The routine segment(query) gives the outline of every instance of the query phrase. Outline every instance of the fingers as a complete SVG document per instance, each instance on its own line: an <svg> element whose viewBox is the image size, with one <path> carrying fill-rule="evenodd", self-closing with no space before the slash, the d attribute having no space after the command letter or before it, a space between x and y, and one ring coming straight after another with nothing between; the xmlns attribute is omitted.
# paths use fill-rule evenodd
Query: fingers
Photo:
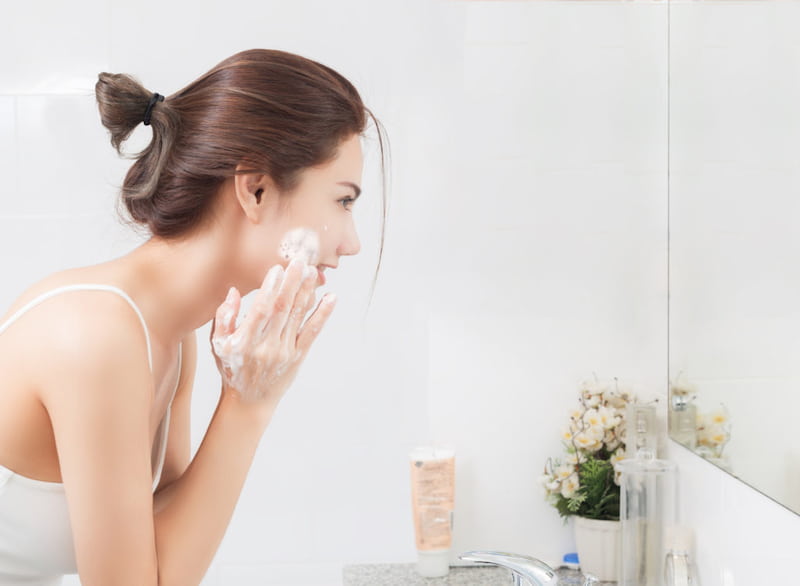
<svg viewBox="0 0 800 586"><path fill-rule="evenodd" d="M277 264L268 271L248 313L236 328L236 318L241 306L241 295L232 287L225 301L217 310L211 335L215 348L224 342L234 348L240 348L249 344L258 344L266 340L273 347L283 346L290 352L297 346L299 332L305 316L312 308L315 301L315 290L317 279L316 267L306 265L302 260L295 259L285 268ZM302 326L307 338L312 331L320 329L333 308L333 296L329 295L317 308L306 326Z"/></svg>
<svg viewBox="0 0 800 586"><path fill-rule="evenodd" d="M241 303L241 297L238 291L235 287L231 287L225 300L218 308L213 322L210 336L212 351L217 361L218 367L224 378L229 379L231 374L227 344L227 342L235 328L236 317L239 311Z"/></svg>
<svg viewBox="0 0 800 586"><path fill-rule="evenodd" d="M262 337L265 326L272 317L274 310L274 302L284 278L284 268L280 265L274 265L267 273L257 293L252 306L237 332L237 337L245 337L258 340Z"/></svg>
<svg viewBox="0 0 800 586"><path fill-rule="evenodd" d="M304 356L316 338L333 311L336 301L336 295L328 292L322 299L312 314L303 325L297 336L297 350Z"/></svg>
<svg viewBox="0 0 800 586"><path fill-rule="evenodd" d="M211 340L217 364L226 386L239 392L243 398L259 399L267 396L278 400L295 376L299 365L331 314L335 304L335 295L326 294L306 321L305 317L315 304L315 291L318 273L317 269L300 261L292 261L285 269L279 264L268 271L247 316L243 317L240 325L236 327L236 317L241 310L242 299L238 291L232 287L223 303L218 307L212 327Z"/></svg>
<svg viewBox="0 0 800 586"><path fill-rule="evenodd" d="M294 301L294 304L288 319L283 335L284 340L294 346L298 330L304 318L313 306L315 295L315 288L318 274L316 268L312 266L306 266L301 284Z"/></svg>
<svg viewBox="0 0 800 586"><path fill-rule="evenodd" d="M280 339L284 331L290 314L294 307L298 291L303 281L303 277L305 273L305 263L299 259L293 259L286 268L284 279L274 300L272 315L268 318L268 322L264 331L266 335L274 339Z"/></svg>
<svg viewBox="0 0 800 586"><path fill-rule="evenodd" d="M235 330L235 319L238 313L241 302L241 297L238 291L235 287L231 287L225 300L218 308L216 312L212 327L211 336L212 339L219 338L230 335Z"/></svg>

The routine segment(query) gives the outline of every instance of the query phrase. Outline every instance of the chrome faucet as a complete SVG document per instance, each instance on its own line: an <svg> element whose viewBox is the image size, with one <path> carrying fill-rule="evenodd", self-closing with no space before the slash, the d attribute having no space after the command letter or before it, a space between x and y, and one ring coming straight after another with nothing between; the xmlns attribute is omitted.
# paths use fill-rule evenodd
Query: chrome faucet
<svg viewBox="0 0 800 586"><path fill-rule="evenodd" d="M512 572L514 586L556 586L558 582L558 577L553 569L538 559L528 556L510 553L494 551L469 551L460 555L459 559L466 561L484 562L507 568Z"/></svg>
<svg viewBox="0 0 800 586"><path fill-rule="evenodd" d="M533 557L517 554L495 551L469 551L460 555L459 559L497 565L509 569L512 573L514 586L558 586L559 580L556 571L543 562ZM584 586L592 586L601 583L594 575L586 574L584 578Z"/></svg>

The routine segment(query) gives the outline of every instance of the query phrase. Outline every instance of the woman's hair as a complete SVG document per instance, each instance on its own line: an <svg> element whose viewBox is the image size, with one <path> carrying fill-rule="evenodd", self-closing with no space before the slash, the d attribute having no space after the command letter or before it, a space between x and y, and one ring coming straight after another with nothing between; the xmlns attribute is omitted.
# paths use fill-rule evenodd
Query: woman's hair
<svg viewBox="0 0 800 586"><path fill-rule="evenodd" d="M130 75L101 73L95 88L102 123L111 132L111 144L122 154L121 145L148 114L153 140L137 155L123 182L122 199L132 220L147 226L152 234L165 238L176 238L186 234L205 220L215 195L224 180L236 174L236 166L243 163L248 169L242 171L268 174L282 193L289 193L297 186L303 169L326 163L335 157L340 143L351 136L365 131L369 115L375 123L380 146L383 195L383 221L386 214L386 194L385 131L349 81L331 68L301 56L277 50L254 49L238 53L223 61L201 77L162 101Z"/></svg>

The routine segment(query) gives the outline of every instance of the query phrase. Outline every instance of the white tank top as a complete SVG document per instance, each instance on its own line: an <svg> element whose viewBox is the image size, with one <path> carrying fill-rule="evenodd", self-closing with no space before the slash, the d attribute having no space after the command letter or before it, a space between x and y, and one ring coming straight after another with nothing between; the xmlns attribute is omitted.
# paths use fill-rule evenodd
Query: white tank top
<svg viewBox="0 0 800 586"><path fill-rule="evenodd" d="M0 465L0 586L54 586L60 584L63 575L77 573L73 539L63 483L47 482L24 477ZM0 335L27 311L49 298L66 291L85 290L111 291L123 297L131 306L139 317L145 333L149 365L152 374L152 355L148 329L141 311L125 292L113 286L96 284L80 284L61 287L38 296L12 315L0 328ZM177 383L157 432L153 448L153 491L158 487L165 458L171 406L177 387ZM181 351L178 352L178 375L179 379Z"/></svg>

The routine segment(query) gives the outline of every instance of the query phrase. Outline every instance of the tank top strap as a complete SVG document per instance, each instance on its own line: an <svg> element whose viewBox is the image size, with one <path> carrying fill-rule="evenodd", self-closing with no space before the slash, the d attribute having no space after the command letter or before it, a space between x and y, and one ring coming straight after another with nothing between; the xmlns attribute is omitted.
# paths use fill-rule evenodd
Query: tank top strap
<svg viewBox="0 0 800 586"><path fill-rule="evenodd" d="M76 284L59 287L42 294L27 303L13 314L5 323L0 325L0 335L24 314L31 309L44 301L61 293L69 291L86 290L109 291L117 294L127 301L137 315L142 325L145 334L147 349L148 363L152 374L153 368L151 346L149 333L146 322L142 313L138 307L130 297L124 291L117 287L103 284Z"/></svg>

